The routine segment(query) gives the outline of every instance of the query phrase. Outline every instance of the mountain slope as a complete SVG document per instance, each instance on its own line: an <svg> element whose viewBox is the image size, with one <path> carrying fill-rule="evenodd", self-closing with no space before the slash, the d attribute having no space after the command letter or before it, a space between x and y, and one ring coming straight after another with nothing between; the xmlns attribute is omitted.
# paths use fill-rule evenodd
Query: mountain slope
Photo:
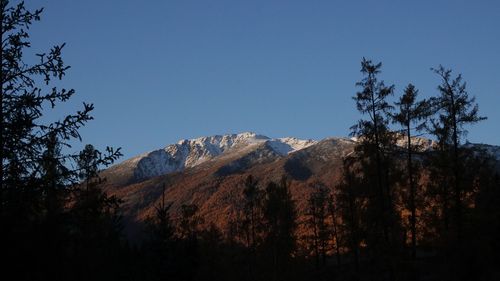
<svg viewBox="0 0 500 281"><path fill-rule="evenodd" d="M277 181L284 175L290 180L290 188L293 198L296 202L301 221L307 207L307 199L318 183L333 188L340 178L342 169L342 158L354 151L356 140L341 138L330 138L318 141L289 138L273 139L252 133L243 133L230 135L206 137L189 140L182 140L175 144L127 160L106 170L102 174L107 180L105 188L109 193L122 198L125 217L131 226L153 214L164 189L167 201L172 203L171 214L174 220L178 217L182 204L196 204L199 208L199 213L206 224L213 223L223 230L227 229L229 223L235 218L237 211L241 206L242 184L248 175L254 176L263 188L270 180ZM424 150L432 149L434 142L424 139L417 139ZM483 146L494 153L500 151L499 147ZM402 141L397 145L404 146L406 142ZM128 229L131 234L138 229Z"/></svg>
<svg viewBox="0 0 500 281"><path fill-rule="evenodd" d="M312 145L317 142L310 140L301 140L294 138L271 139L265 136L259 135L249 132L239 134L219 135L208 137L204 137L188 140L180 140L178 143L169 145L162 149L155 150L132 158L112 167L105 172L105 176L110 176L121 184L135 182L175 172L183 171L188 168L192 168L224 154L242 152L263 145L267 145L275 154L284 156L290 153Z"/></svg>

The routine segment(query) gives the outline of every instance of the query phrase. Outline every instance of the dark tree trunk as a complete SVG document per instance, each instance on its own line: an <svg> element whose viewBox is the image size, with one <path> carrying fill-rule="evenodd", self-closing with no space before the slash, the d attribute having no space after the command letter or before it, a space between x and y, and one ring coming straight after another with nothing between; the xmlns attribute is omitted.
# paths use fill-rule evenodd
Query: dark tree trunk
<svg viewBox="0 0 500 281"><path fill-rule="evenodd" d="M459 144L458 133L457 115L455 101L455 97L453 92L450 88L451 108L452 119L453 133L453 160L454 184L455 218L457 241L460 245L462 233L462 213L461 190L460 186L459 155L458 148Z"/></svg>
<svg viewBox="0 0 500 281"><path fill-rule="evenodd" d="M371 88L372 93L371 97L372 107L372 113L374 125L374 131L376 154L377 177L378 197L379 195L380 204L381 218L380 218L383 229L383 235L386 242L390 241L389 240L388 230L386 220L386 203L382 178L383 171L382 170L382 162L380 148L380 144L379 127L375 103L375 99L373 91L373 85Z"/></svg>

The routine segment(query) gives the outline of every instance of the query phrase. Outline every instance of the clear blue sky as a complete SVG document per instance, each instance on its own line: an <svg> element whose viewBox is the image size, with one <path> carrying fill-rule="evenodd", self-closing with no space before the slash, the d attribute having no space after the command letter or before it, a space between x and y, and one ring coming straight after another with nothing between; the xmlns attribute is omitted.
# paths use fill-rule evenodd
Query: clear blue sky
<svg viewBox="0 0 500 281"><path fill-rule="evenodd" d="M30 6L45 6L44 18L31 29L34 50L41 51L56 43L67 42L64 58L72 67L62 85L77 89L74 100L47 115L56 118L75 110L83 100L96 105L95 118L83 131L84 141L102 147L109 145L123 147L125 158L175 142L179 139L207 135L253 131L273 137L290 136L319 139L329 136L348 136L350 126L359 118L351 98L356 90L354 84L360 77L360 59L364 56L384 63L383 79L388 83L395 83L398 95L407 83L412 82L419 88L423 96L433 95L439 80L429 69L441 63L463 74L468 83L469 92L477 97L481 112L490 119L470 129L469 141L500 144L500 1L429 0L425 1L283 1L264 0L240 1L233 0L216 1L167 0L163 1L96 0L30 1Z"/></svg>

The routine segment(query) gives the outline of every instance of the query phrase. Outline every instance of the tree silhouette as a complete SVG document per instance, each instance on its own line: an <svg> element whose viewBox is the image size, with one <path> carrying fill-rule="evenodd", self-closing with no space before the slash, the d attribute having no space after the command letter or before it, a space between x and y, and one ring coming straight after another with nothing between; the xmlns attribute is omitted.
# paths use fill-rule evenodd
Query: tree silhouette
<svg viewBox="0 0 500 281"><path fill-rule="evenodd" d="M331 232L327 220L329 216L328 207L329 193L327 188L319 183L312 186L315 189L308 198L308 224L309 228L312 232L312 246L315 254L316 266L319 267L320 263L324 266L326 265L326 261L328 246L331 236Z"/></svg>
<svg viewBox="0 0 500 281"><path fill-rule="evenodd" d="M366 163L374 163L376 172L374 176L377 189L377 197L379 213L376 224L380 225L386 243L389 243L389 217L390 195L389 184L385 176L387 172L384 161L384 153L392 144L391 134L388 127L389 122L388 115L393 107L386 101L387 97L392 96L394 91L394 85L386 86L384 82L378 80L377 76L381 71L382 63L375 64L371 61L363 58L361 65L361 72L365 77L359 82L355 84L363 89L352 98L356 101L357 110L364 115L368 115L368 119L362 119L355 125L351 127L351 135L358 138L361 142L357 149L362 152L365 158L375 159Z"/></svg>
<svg viewBox="0 0 500 281"><path fill-rule="evenodd" d="M399 176L399 172L394 162L395 134L389 129L390 115L393 109L387 99L394 94L394 85L386 86L384 82L378 79L382 67L382 63L375 64L371 61L363 58L361 65L361 73L365 76L362 80L355 84L362 89L354 97L358 111L368 118L359 120L357 124L351 127L351 135L357 138L358 142L356 146L357 157L361 163L363 184L369 193L366 198L367 202L366 211L362 213L363 220L366 224L367 229L366 244L374 268L384 275L388 273L394 280L394 263L397 259L397 255L401 245L401 231L399 223L399 215L395 209L394 194L393 186Z"/></svg>
<svg viewBox="0 0 500 281"><path fill-rule="evenodd" d="M244 203L243 210L243 217L241 227L244 233L245 245L249 251L248 256L249 259L248 264L248 273L250 279L254 279L255 269L257 261L256 259L257 249L260 243L260 233L262 229L262 193L258 187L258 182L251 175L246 178L244 183L243 196Z"/></svg>
<svg viewBox="0 0 500 281"><path fill-rule="evenodd" d="M183 257L180 268L181 279L186 280L195 280L196 272L200 265L199 239L200 229L199 229L202 219L198 214L199 209L197 205L193 204L183 204L181 207L181 216L178 228L181 241L181 246Z"/></svg>
<svg viewBox="0 0 500 281"><path fill-rule="evenodd" d="M341 237L339 224L340 215L338 215L339 208L334 195L330 193L330 195L327 208L330 215L331 221L331 228L332 228L331 232L333 236L334 242L335 252L337 260L337 265L340 266L341 264Z"/></svg>
<svg viewBox="0 0 500 281"><path fill-rule="evenodd" d="M102 190L102 183L106 180L99 176L99 167L114 162L118 156L113 153L104 154L97 150L91 145L86 145L84 149L80 152L76 161L78 175L81 182L76 186L72 187L70 201L72 205L68 210L71 228L69 235L73 242L68 246L75 250L75 271L79 273L80 278L108 278L119 272L120 262L124 258L118 254L123 251L122 238L121 212L120 208L121 200L115 196L110 196ZM107 268L105 267L109 259L116 260ZM89 260L93 261L88 263L80 263Z"/></svg>
<svg viewBox="0 0 500 281"><path fill-rule="evenodd" d="M460 74L453 78L452 75L452 70L440 66L432 70L441 78L441 84L438 86L439 96L432 100L438 115L437 120L433 120L433 132L445 146L446 152L450 153L453 175L454 218L456 229L456 237L460 244L462 232L462 197L461 174L463 170L460 152L460 147L461 139L467 132L464 127L484 120L487 118L479 116L479 109L474 97L470 98L466 88L466 84Z"/></svg>
<svg viewBox="0 0 500 281"><path fill-rule="evenodd" d="M259 212L261 205L262 195L258 187L258 183L252 176L248 176L245 181L244 185L243 194L244 203L243 210L244 216L242 226L243 230L245 233L246 246L251 249L255 250L258 242L258 236L260 216Z"/></svg>
<svg viewBox="0 0 500 281"><path fill-rule="evenodd" d="M365 199L365 192L360 185L360 181L357 176L360 172L356 164L358 160L352 155L348 155L342 158L342 178L335 188L338 190L335 195L342 222L343 234L347 243L347 247L352 255L355 271L359 271L360 255L360 244L363 239L363 225L361 221L361 215L364 211Z"/></svg>
<svg viewBox="0 0 500 281"><path fill-rule="evenodd" d="M74 241L108 241L98 239L93 236L80 236L84 222L78 215L83 205L79 195L81 190L80 177L85 168L79 166L79 161L83 159L79 153L74 154L66 153L72 140L81 140L79 129L92 119L91 113L94 105L84 103L82 109L53 123L47 123L42 116L50 109L70 99L76 92L72 89L59 89L54 86L54 80L61 80L69 68L62 59L63 44L55 46L45 53L38 53L35 60L25 58L25 51L30 48L29 35L30 26L41 18L42 9L30 11L25 8L24 1L12 5L10 1L2 0L0 4L1 24L1 43L0 56L2 64L0 74L0 225L2 232L1 247L10 258L6 265L9 272L23 272L17 275L19 280L52 278L57 275L66 278L83 267L82 257L91 250L80 245ZM118 230L115 226L105 227L104 223L112 223L106 219L116 216L107 216L116 206L112 199L96 187L94 211L98 211L93 222L97 223L88 228L109 238L111 229ZM98 168L113 162L121 155L119 150L108 148L106 152L93 156L93 176L89 173L82 177L90 180L95 178ZM118 244L121 240L115 235L112 240ZM85 252L77 252L80 246ZM113 243L108 243L110 252ZM18 264L19 260L26 261Z"/></svg>
<svg viewBox="0 0 500 281"><path fill-rule="evenodd" d="M403 134L406 138L407 172L409 191L409 208L411 212L410 220L411 240L412 249L411 254L414 260L416 257L417 232L416 227L417 220L416 211L416 196L417 188L416 167L413 159L415 152L420 150L419 147L412 142L413 131L419 132L425 129L427 118L431 113L429 102L425 100L417 101L418 91L411 83L406 88L403 94L395 105L398 109L398 112L392 115L393 121L401 126Z"/></svg>
<svg viewBox="0 0 500 281"><path fill-rule="evenodd" d="M173 203L167 203L165 200L165 187L163 185L161 201L155 208L155 214L147 220L147 226L148 238L142 250L146 252L148 257L147 264L151 269L149 273L151 280L162 280L172 278L175 271L173 267L175 266L175 241L174 236L175 232L175 228L170 218L169 211Z"/></svg>
<svg viewBox="0 0 500 281"><path fill-rule="evenodd" d="M284 176L279 183L270 182L267 186L265 192L265 197L263 205L263 211L266 230L264 241L264 247L269 249L271 258L272 265L273 279L276 280L283 277L284 271L289 263L292 253L295 249L296 245L295 233L296 225L296 213L295 204L291 197L288 180Z"/></svg>

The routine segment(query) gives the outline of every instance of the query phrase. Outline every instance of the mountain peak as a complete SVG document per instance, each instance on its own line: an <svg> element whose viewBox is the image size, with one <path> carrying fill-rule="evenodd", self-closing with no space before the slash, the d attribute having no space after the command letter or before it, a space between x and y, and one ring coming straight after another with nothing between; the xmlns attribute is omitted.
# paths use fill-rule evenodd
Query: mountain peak
<svg viewBox="0 0 500 281"><path fill-rule="evenodd" d="M224 146L225 145L230 145L233 143L238 143L251 140L265 140L269 139L269 137L262 135L257 134L253 132L241 132L243 133L234 134L216 135L210 136L206 136L190 139L185 139L179 140L177 144L182 145L187 143L206 144L213 144L220 143Z"/></svg>
<svg viewBox="0 0 500 281"><path fill-rule="evenodd" d="M265 145L275 153L280 156L285 156L298 150L304 149L318 142L314 140L303 140L291 137L279 138L274 139L252 132L244 132L236 134L231 134L206 136L190 139L181 139L177 143L168 145L162 149L155 150L148 153L142 154L117 165L123 165L128 169L132 169L136 181L170 173L183 171L187 168L191 168L229 152L243 153L249 149L255 149L261 145Z"/></svg>

